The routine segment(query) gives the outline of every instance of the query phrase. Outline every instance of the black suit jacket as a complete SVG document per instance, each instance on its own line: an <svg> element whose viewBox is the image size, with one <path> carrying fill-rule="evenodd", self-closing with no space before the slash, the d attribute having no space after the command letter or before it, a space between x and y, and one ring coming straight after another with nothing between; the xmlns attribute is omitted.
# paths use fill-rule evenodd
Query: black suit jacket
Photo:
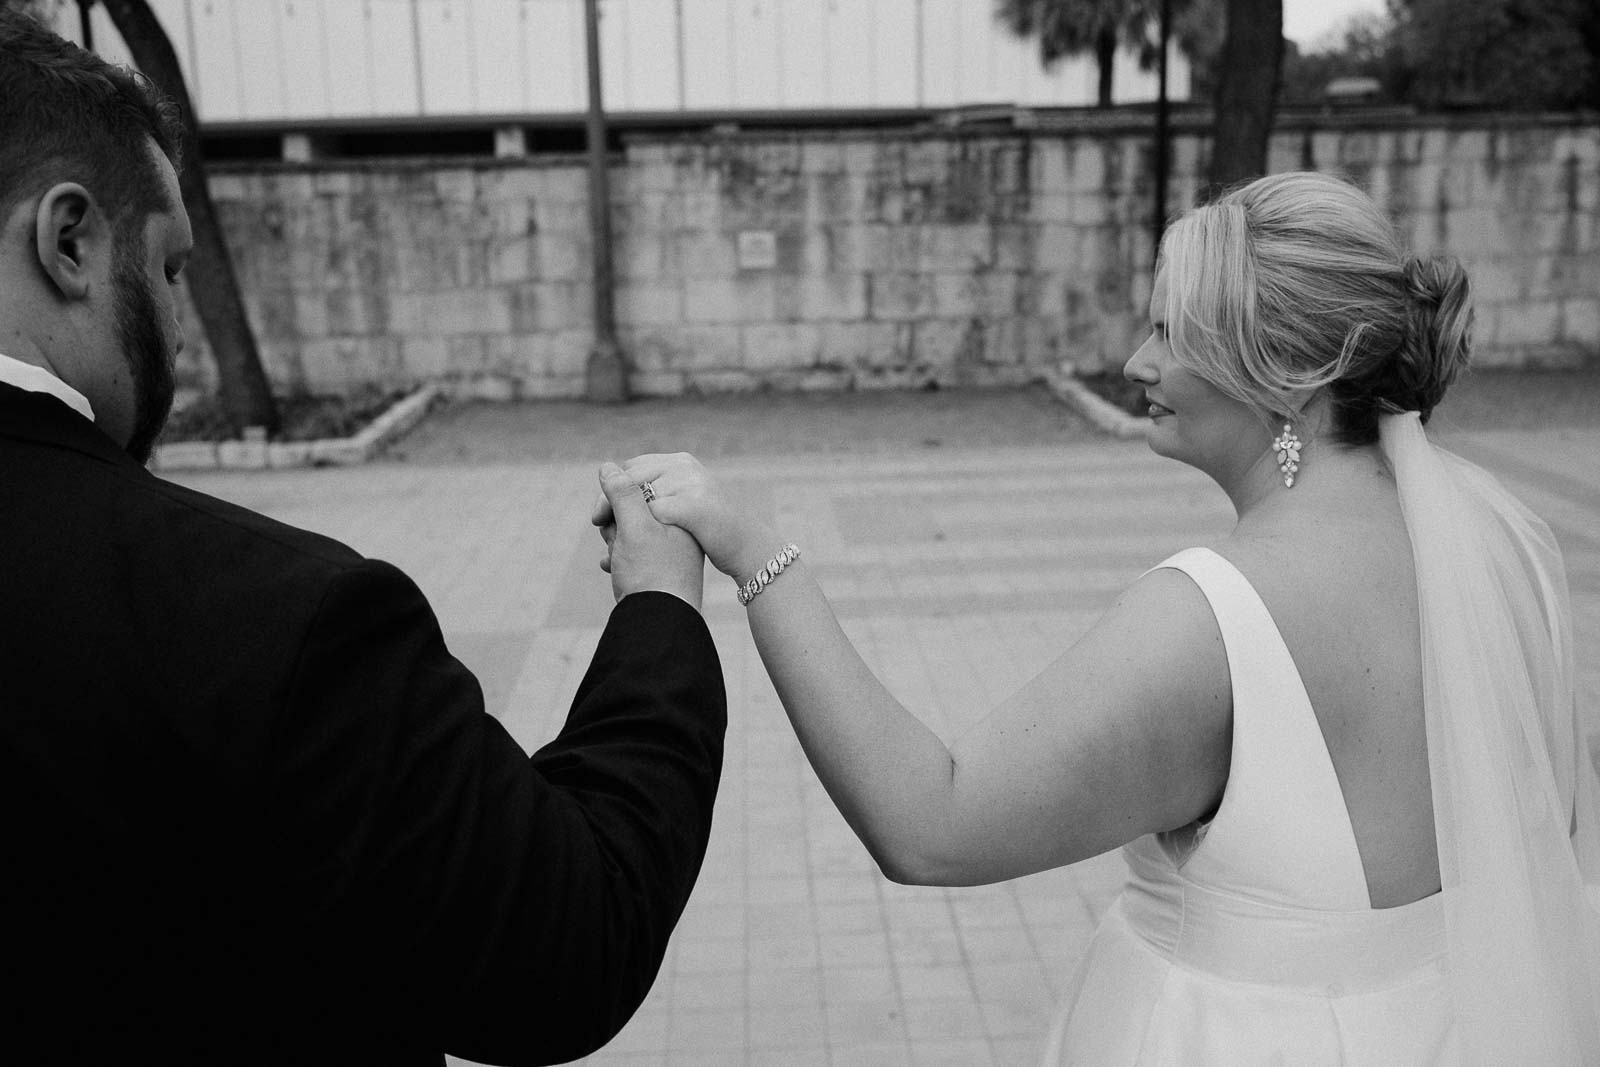
<svg viewBox="0 0 1600 1067"><path fill-rule="evenodd" d="M561 734L530 759L488 713L476 680L447 650L427 601L401 572L332 541L160 480L56 399L0 385L0 965L16 993L0 998L0 1062L439 1064L445 1051L488 1062L561 1063L599 1047L620 1028L648 991L703 858L721 760L726 700L716 653L699 613L667 593L633 594L615 607Z"/></svg>

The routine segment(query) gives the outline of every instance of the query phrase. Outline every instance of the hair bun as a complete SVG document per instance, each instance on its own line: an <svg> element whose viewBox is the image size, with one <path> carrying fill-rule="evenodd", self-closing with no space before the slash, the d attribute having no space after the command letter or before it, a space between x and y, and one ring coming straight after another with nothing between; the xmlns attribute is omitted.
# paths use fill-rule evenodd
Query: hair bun
<svg viewBox="0 0 1600 1067"><path fill-rule="evenodd" d="M1373 392L1390 410L1418 410L1425 420L1442 398L1450 384L1469 362L1473 316L1470 281L1457 260L1448 257L1407 257L1402 269L1410 310L1405 337L1390 370L1389 380Z"/></svg>
<svg viewBox="0 0 1600 1067"><path fill-rule="evenodd" d="M1456 282L1465 283L1466 277L1458 262L1451 258L1407 256L1402 265L1402 271L1410 298L1419 302L1437 305Z"/></svg>

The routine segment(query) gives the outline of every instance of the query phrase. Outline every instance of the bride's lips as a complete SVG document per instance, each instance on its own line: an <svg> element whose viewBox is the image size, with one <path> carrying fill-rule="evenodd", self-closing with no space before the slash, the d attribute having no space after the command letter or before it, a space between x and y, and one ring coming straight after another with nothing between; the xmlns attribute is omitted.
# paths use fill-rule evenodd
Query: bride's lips
<svg viewBox="0 0 1600 1067"><path fill-rule="evenodd" d="M1147 395L1146 398L1148 405L1147 415L1153 419L1173 414L1172 410L1162 405Z"/></svg>

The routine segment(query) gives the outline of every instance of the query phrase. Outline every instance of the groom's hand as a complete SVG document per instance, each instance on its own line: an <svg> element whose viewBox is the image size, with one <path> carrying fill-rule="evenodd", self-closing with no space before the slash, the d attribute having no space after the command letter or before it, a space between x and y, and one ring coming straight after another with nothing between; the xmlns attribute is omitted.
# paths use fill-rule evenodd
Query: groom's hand
<svg viewBox="0 0 1600 1067"><path fill-rule="evenodd" d="M682 529L662 525L653 517L638 485L614 463L603 464L598 474L605 503L598 505L592 519L600 528L609 549L608 563L615 597L619 600L633 592L656 590L672 593L700 610L703 592L704 557L696 541Z"/></svg>

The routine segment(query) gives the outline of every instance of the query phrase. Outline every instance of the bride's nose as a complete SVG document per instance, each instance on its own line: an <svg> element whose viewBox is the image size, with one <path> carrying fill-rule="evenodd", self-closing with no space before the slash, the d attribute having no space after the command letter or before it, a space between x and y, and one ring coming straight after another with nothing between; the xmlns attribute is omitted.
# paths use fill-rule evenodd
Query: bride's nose
<svg viewBox="0 0 1600 1067"><path fill-rule="evenodd" d="M1123 368L1123 375L1126 380L1145 385L1152 385L1160 379L1152 361L1148 357L1148 348L1150 343L1147 339L1127 360Z"/></svg>

